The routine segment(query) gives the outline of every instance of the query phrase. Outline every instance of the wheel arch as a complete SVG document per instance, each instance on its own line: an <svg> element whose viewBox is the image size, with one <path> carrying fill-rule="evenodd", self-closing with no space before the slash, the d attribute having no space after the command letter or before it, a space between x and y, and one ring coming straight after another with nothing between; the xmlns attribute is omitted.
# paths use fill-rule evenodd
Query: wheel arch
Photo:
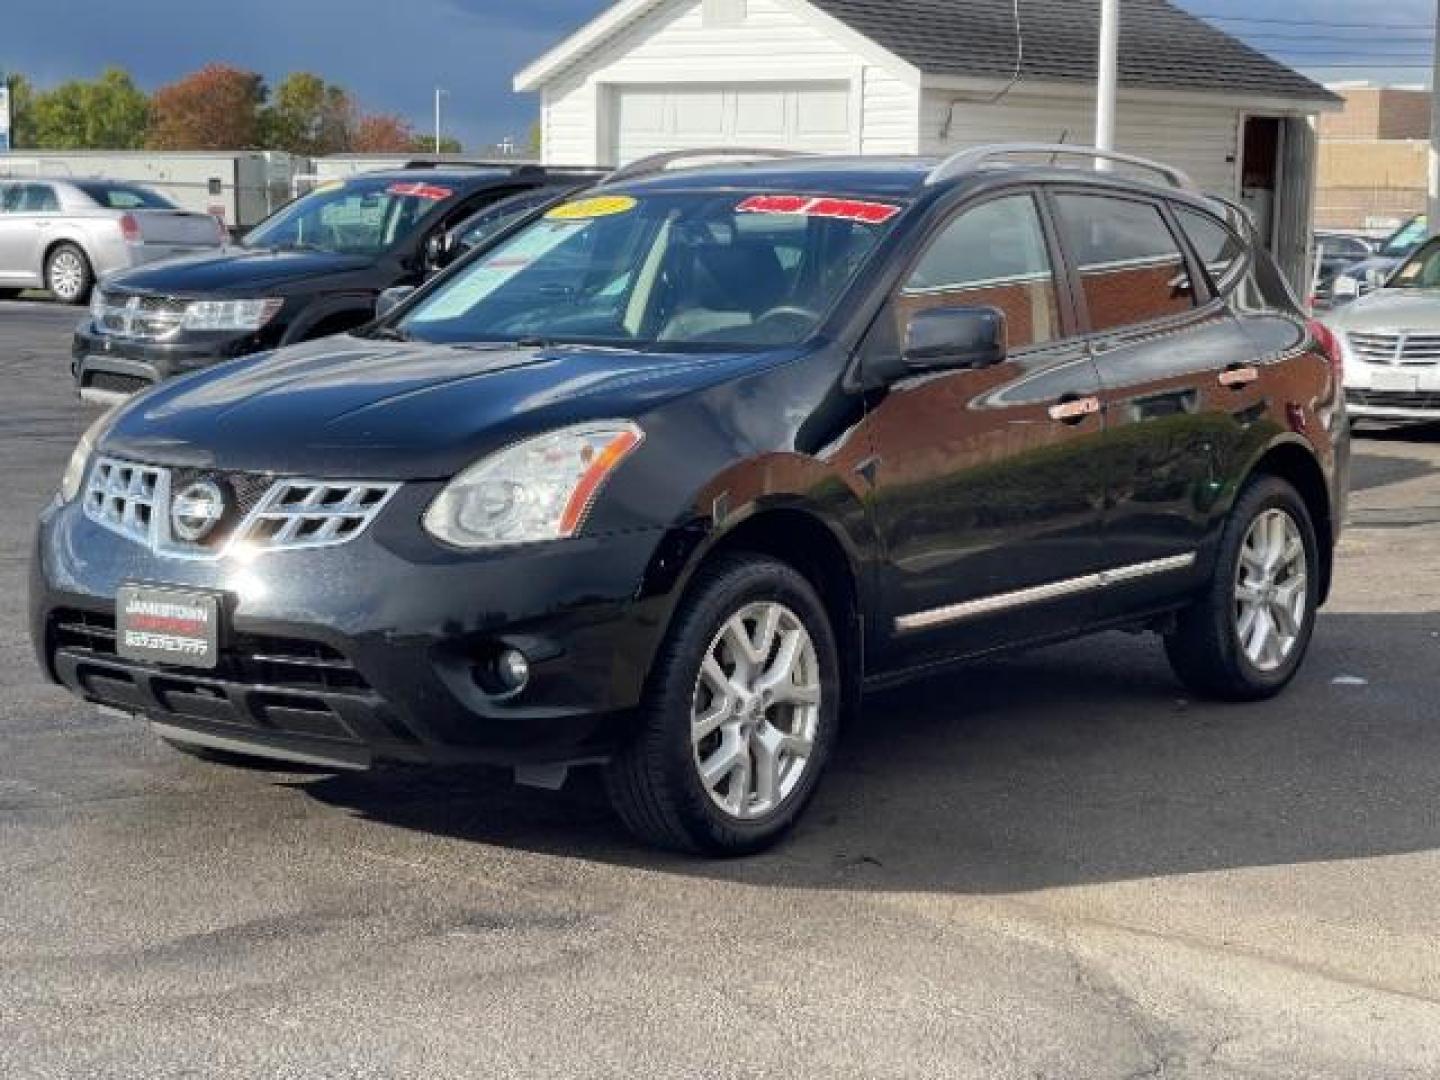
<svg viewBox="0 0 1440 1080"><path fill-rule="evenodd" d="M1256 459L1246 477L1247 484L1258 476L1272 476L1285 481L1295 488L1309 510L1316 536L1321 565L1321 603L1328 599L1333 579L1336 536L1331 496L1325 475L1312 450L1298 439L1283 439L1271 445Z"/></svg>
<svg viewBox="0 0 1440 1080"><path fill-rule="evenodd" d="M76 248L85 259L90 269L92 277L96 277L94 259L88 247L81 237L68 231L49 238L41 253L40 266L40 278L44 283L50 259L55 251L62 246L70 246Z"/></svg>

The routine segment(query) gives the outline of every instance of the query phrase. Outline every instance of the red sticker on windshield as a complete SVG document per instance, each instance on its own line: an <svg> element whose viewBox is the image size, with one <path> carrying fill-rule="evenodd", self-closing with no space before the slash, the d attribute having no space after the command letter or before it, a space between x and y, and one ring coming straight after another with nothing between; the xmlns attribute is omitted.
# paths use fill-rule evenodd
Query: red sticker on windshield
<svg viewBox="0 0 1440 1080"><path fill-rule="evenodd" d="M901 207L893 204L828 197L821 198L787 195L760 195L748 198L737 207L737 212L746 213L796 215L854 221L869 224L883 224L900 212Z"/></svg>
<svg viewBox="0 0 1440 1080"><path fill-rule="evenodd" d="M434 201L443 201L453 195L453 190L445 187L418 182L406 183L401 182L392 184L386 189L388 194L400 196L409 196Z"/></svg>

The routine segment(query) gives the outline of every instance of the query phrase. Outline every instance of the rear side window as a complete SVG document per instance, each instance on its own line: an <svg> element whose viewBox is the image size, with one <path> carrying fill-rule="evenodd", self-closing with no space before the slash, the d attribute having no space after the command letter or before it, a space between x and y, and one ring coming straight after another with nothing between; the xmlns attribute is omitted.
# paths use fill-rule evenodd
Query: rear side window
<svg viewBox="0 0 1440 1080"><path fill-rule="evenodd" d="M1093 331L1101 331L1175 315L1194 308L1195 302L1183 253L1157 205L1148 202L1108 196L1061 194L1055 200L1069 251L1078 269Z"/></svg>
<svg viewBox="0 0 1440 1080"><path fill-rule="evenodd" d="M54 190L50 185L34 184L28 184L22 189L24 193L21 210L31 212L53 212L59 209L58 199Z"/></svg>
<svg viewBox="0 0 1440 1080"><path fill-rule="evenodd" d="M23 202L23 187L19 185L0 185L0 212L16 212L20 210Z"/></svg>
<svg viewBox="0 0 1440 1080"><path fill-rule="evenodd" d="M1204 213L1176 205L1174 211L1183 231L1214 282L1223 287L1237 271L1243 267L1246 251L1243 242L1218 220Z"/></svg>
<svg viewBox="0 0 1440 1080"><path fill-rule="evenodd" d="M78 182L74 185L84 194L99 206L112 209L126 210L133 209L173 209L175 204L155 193L136 185L95 182Z"/></svg>
<svg viewBox="0 0 1440 1080"><path fill-rule="evenodd" d="M915 267L902 292L900 312L906 318L917 311L941 307L977 306L999 309L1006 317L1009 348L1018 348L1050 341L1060 336L1056 282L1036 203L1030 193L1000 197L963 211L936 238Z"/></svg>

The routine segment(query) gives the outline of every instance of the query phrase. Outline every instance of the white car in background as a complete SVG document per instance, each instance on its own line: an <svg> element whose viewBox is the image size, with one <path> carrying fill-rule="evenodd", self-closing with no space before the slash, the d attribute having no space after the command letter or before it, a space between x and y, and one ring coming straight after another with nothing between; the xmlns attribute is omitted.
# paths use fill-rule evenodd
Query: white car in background
<svg viewBox="0 0 1440 1080"><path fill-rule="evenodd" d="M1440 238L1435 238L1418 248L1379 288L1327 314L1323 320L1339 337L1345 368L1344 382L1349 414L1355 420L1426 421L1440 420Z"/></svg>
<svg viewBox="0 0 1440 1080"><path fill-rule="evenodd" d="M164 197L137 184L99 179L0 179L0 296L31 288L46 288L63 303L80 304L87 302L94 283L109 272L221 246L226 237L221 223L207 214L181 210Z"/></svg>

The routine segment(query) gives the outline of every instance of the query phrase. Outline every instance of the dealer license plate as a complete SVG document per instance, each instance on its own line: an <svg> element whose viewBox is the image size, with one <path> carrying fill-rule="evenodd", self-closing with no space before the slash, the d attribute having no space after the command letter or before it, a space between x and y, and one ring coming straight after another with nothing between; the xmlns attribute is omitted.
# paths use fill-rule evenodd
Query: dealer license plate
<svg viewBox="0 0 1440 1080"><path fill-rule="evenodd" d="M209 594L141 586L123 586L117 594L117 652L121 657L159 663L209 669L217 666L220 610L217 596Z"/></svg>

